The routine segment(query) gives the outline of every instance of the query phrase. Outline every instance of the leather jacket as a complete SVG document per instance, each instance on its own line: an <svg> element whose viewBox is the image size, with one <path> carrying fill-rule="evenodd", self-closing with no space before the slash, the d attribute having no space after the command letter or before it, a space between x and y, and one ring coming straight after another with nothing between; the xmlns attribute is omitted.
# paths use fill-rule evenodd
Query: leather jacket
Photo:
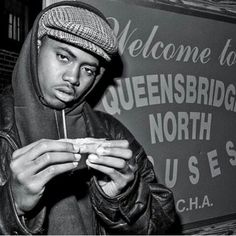
<svg viewBox="0 0 236 236"><path fill-rule="evenodd" d="M98 137L108 132L112 139L127 139L138 163L138 168L134 182L124 193L114 198L110 198L104 194L98 185L95 178L91 178L90 183L90 193L86 196L90 199L95 216L96 222L96 228L94 233L99 234L164 234L168 233L175 220L175 212L173 196L171 191L157 181L152 164L148 159L143 149L138 143L127 129L121 125L119 121L107 114L93 111L87 104L82 112L85 118L87 134L91 137ZM23 217L18 217L15 207L10 184L11 173L10 168L11 157L14 150L18 149L20 145L16 127L14 120L13 99L12 95L4 95L0 100L0 234L40 234L41 222L35 222L34 230L30 230L27 226Z"/></svg>

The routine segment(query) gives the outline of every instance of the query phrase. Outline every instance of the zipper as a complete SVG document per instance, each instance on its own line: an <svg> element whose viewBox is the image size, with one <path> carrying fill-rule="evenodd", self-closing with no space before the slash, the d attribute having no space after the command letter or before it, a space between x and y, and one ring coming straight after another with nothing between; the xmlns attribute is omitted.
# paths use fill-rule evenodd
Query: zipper
<svg viewBox="0 0 236 236"><path fill-rule="evenodd" d="M13 149L14 151L18 149L18 146L11 136L7 133L3 131L0 131L0 137L1 137L8 141L10 145Z"/></svg>

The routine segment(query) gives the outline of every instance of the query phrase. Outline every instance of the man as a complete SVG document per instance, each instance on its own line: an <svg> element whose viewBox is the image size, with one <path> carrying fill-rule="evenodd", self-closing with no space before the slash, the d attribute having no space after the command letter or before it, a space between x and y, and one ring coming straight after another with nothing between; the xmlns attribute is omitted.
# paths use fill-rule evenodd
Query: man
<svg viewBox="0 0 236 236"><path fill-rule="evenodd" d="M7 234L149 234L168 233L175 219L174 203L172 193L166 188L157 182L152 165L148 160L144 150L125 127L119 122L107 114L93 110L86 102L87 97L101 79L112 58L117 52L117 44L116 39L105 17L96 9L89 5L75 1L59 3L52 5L40 13L23 46L13 73L12 88L7 90L0 99L0 216L0 234Z"/></svg>

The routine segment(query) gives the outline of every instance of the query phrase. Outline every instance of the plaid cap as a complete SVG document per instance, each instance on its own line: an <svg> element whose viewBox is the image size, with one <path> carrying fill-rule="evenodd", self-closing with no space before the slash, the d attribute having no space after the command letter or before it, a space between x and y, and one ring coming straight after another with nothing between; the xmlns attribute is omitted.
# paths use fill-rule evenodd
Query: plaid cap
<svg viewBox="0 0 236 236"><path fill-rule="evenodd" d="M38 38L41 38L45 35L47 35L60 40L82 48L92 52L102 57L107 61L111 61L111 56L117 52L117 41L113 31L106 20L104 16L104 19L99 11L97 15L93 10L92 10L83 6L76 6L65 5L52 8L45 12L41 17L39 21Z"/></svg>

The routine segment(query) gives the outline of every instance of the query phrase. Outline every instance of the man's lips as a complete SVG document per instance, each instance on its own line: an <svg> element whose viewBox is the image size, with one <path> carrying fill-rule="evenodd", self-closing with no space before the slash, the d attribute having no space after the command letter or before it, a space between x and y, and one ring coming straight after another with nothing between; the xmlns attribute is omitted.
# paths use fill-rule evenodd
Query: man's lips
<svg viewBox="0 0 236 236"><path fill-rule="evenodd" d="M73 89L65 86L64 87L60 87L56 88L55 92L55 96L60 100L64 102L72 102L70 101L74 100L75 96L75 93Z"/></svg>

